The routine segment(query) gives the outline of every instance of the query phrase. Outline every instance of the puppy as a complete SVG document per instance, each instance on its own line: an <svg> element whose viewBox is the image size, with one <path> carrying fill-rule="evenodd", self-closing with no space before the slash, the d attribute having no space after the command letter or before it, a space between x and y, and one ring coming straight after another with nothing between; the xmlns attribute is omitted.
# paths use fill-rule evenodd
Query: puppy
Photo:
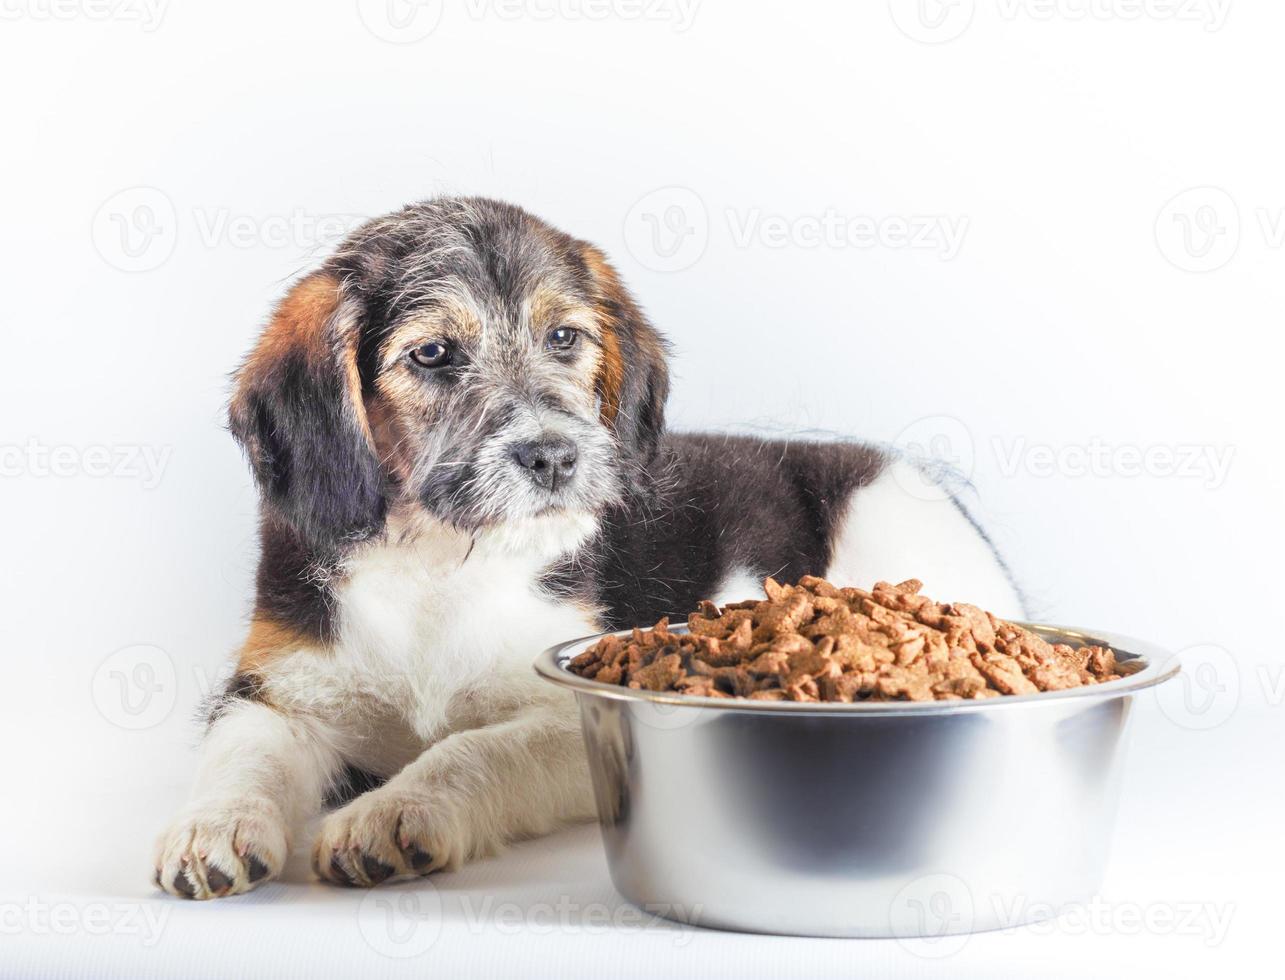
<svg viewBox="0 0 1285 980"><path fill-rule="evenodd" d="M1003 615L1019 615L1021 603L1002 562L963 508L943 492L930 500L914 467L872 446L666 434L667 349L600 251L510 205L476 198L420 203L362 226L323 265L293 285L236 375L229 427L246 451L261 497L261 552L252 620L229 687L213 705L189 803L158 844L155 882L173 895L201 899L238 894L280 874L296 833L331 800L351 799L324 817L312 847L313 869L325 881L364 886L450 867L593 814L593 798L573 699L534 676L530 661L542 648L565 639L687 614L703 598L736 600L760 593L765 574L789 581L808 573L855 585L919 576L933 595L965 597Z"/></svg>

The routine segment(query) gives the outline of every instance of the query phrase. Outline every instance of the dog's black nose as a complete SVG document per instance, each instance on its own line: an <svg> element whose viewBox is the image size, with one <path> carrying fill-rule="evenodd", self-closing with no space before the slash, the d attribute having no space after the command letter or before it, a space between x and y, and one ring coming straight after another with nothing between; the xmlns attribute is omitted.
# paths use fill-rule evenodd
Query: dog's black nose
<svg viewBox="0 0 1285 980"><path fill-rule="evenodd" d="M527 473L536 485L552 491L568 481L575 472L578 448L570 440L559 438L547 438L536 441L517 444L512 449L514 459Z"/></svg>

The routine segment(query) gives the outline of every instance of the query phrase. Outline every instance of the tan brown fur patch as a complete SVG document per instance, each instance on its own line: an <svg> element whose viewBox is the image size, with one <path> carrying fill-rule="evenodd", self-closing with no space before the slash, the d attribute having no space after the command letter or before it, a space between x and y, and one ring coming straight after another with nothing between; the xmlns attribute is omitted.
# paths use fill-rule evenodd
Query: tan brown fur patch
<svg viewBox="0 0 1285 980"><path fill-rule="evenodd" d="M300 281L278 305L267 327L243 367L243 373L254 374L292 351L305 351L310 358L320 359L326 356L325 328L338 308L340 300L340 283L336 277L323 273L316 273Z"/></svg>
<svg viewBox="0 0 1285 980"><path fill-rule="evenodd" d="M613 425L619 412L624 376L624 364L620 349L618 337L614 327L605 325L602 330L601 344L602 354L598 371L598 387L602 398L601 415L604 424Z"/></svg>
<svg viewBox="0 0 1285 980"><path fill-rule="evenodd" d="M233 398L233 411L246 393L280 361L294 352L302 355L312 364L324 364L328 358L339 357L351 412L370 445L374 445L362 398L362 388L357 361L359 334L356 324L348 326L335 323L342 301L342 288L339 279L331 273L316 272L299 281L281 301L256 345L237 374L237 391Z"/></svg>
<svg viewBox="0 0 1285 980"><path fill-rule="evenodd" d="M619 341L618 326L611 307L622 307L632 302L614 270L600 251L592 246L586 246L583 253L584 260L594 278L598 294L598 320L602 353L597 376L598 388L602 401L601 417L605 425L614 425L619 411L624 383L624 363Z"/></svg>
<svg viewBox="0 0 1285 980"><path fill-rule="evenodd" d="M257 615L251 622L249 632L238 655L237 673L261 677L273 660L304 648L315 648L318 644L317 640L298 630L281 623Z"/></svg>
<svg viewBox="0 0 1285 980"><path fill-rule="evenodd" d="M527 317L534 341L540 343L550 330L563 326L571 327L593 337L596 342L592 347L594 358L593 368L578 379L588 394L601 393L603 363L609 349L615 351L615 358L619 357L614 329L605 322L598 309L585 303L582 298L571 292L564 292L549 284L540 284L534 291L527 310Z"/></svg>

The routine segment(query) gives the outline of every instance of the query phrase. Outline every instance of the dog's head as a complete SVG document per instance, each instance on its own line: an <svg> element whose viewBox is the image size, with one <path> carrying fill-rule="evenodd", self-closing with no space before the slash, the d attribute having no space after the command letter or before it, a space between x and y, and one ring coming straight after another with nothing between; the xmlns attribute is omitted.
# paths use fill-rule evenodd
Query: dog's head
<svg viewBox="0 0 1285 980"><path fill-rule="evenodd" d="M379 532L391 508L409 509L464 532L600 513L655 456L668 385L664 342L641 313L600 251L507 204L479 199L446 199L415 205L362 226L316 271L294 284L238 373L230 411L231 429L249 457L266 506L296 529L310 547L332 550Z"/></svg>

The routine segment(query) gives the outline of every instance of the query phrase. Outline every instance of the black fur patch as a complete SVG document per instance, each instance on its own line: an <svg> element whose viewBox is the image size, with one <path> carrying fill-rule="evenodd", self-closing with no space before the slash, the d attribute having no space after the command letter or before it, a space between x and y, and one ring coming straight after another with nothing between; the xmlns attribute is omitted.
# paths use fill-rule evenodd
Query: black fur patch
<svg viewBox="0 0 1285 980"><path fill-rule="evenodd" d="M344 769L336 778L325 798L325 806L331 810L344 805L361 795L384 784L386 779L345 762Z"/></svg>
<svg viewBox="0 0 1285 980"><path fill-rule="evenodd" d="M266 618L291 628L324 644L331 639L335 625L330 602L329 579L334 560L330 552L310 548L296 531L283 521L266 515L260 525L261 556L256 579L256 609Z"/></svg>
<svg viewBox="0 0 1285 980"><path fill-rule="evenodd" d="M652 623L663 615L684 616L715 592L730 570L738 567L791 582L804 574L823 574L829 563L835 526L853 490L874 480L887 458L876 448L850 443L784 442L718 435L671 435L664 437L643 485L621 506L606 515L599 535L577 562L555 566L544 582L551 590L606 609L605 630Z"/></svg>
<svg viewBox="0 0 1285 980"><path fill-rule="evenodd" d="M244 448L265 503L315 548L332 549L369 536L383 526L386 504L382 471L353 413L347 372L340 356L327 349L320 355L307 350L289 350L263 368L244 374L229 410L229 429Z"/></svg>
<svg viewBox="0 0 1285 980"><path fill-rule="evenodd" d="M220 695L208 697L205 702L205 711L207 726L213 725L234 704L240 701L263 702L263 689L261 679L252 674L238 672L229 679Z"/></svg>

